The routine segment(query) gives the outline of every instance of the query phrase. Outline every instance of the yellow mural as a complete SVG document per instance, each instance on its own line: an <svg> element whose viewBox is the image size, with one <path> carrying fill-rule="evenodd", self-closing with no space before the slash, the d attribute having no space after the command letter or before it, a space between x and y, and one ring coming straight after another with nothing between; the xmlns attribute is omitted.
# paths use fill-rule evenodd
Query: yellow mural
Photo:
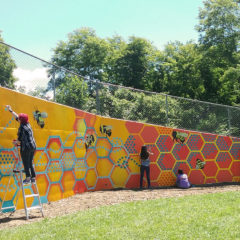
<svg viewBox="0 0 240 240"><path fill-rule="evenodd" d="M15 112L28 114L30 123L33 129L37 147L34 157L34 163L37 176L37 182L42 202L54 201L87 191L117 188L138 188L140 178L139 169L140 165L139 154L142 145L150 146L154 154L150 156L150 173L151 185L155 187L162 186L171 186L175 184L177 171L180 167L188 176L192 184L202 184L224 182L240 182L240 139L212 134L189 131L135 122L108 118L89 113L76 109L25 95L5 88L0 88L0 203L8 181L9 174L18 158L17 149L11 142L16 138L19 124L7 110L6 105L11 105ZM10 188L5 200L10 204L13 204L19 189L16 179L12 178L10 182ZM23 201L21 196L17 208L23 208ZM29 205L34 205L34 201L28 200ZM144 185L146 186L146 181L144 177Z"/></svg>

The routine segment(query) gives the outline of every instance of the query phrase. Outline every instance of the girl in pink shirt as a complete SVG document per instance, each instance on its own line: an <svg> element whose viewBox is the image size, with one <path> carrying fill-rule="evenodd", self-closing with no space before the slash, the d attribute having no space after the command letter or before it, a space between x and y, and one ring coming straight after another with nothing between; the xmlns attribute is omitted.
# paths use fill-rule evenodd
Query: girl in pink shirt
<svg viewBox="0 0 240 240"><path fill-rule="evenodd" d="M184 171L180 169L178 171L177 182L176 180L177 187L181 188L186 189L191 187L191 185L188 179L188 176L182 172Z"/></svg>

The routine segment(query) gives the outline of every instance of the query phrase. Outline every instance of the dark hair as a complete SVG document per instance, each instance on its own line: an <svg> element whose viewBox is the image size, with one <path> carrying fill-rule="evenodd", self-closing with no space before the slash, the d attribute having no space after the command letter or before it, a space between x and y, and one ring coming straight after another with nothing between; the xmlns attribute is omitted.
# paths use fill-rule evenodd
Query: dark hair
<svg viewBox="0 0 240 240"><path fill-rule="evenodd" d="M141 154L140 155L141 159L146 160L149 156L149 154L147 150L147 146L143 145L145 146L142 146L141 150Z"/></svg>
<svg viewBox="0 0 240 240"><path fill-rule="evenodd" d="M183 170L179 169L178 170L178 174L183 174Z"/></svg>

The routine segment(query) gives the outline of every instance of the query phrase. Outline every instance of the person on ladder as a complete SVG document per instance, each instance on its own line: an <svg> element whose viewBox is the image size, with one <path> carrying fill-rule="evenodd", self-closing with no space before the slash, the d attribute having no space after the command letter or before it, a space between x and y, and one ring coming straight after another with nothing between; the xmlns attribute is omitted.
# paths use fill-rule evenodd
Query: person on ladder
<svg viewBox="0 0 240 240"><path fill-rule="evenodd" d="M20 152L25 172L26 176L26 178L23 182L26 186L26 184L35 183L36 179L36 176L35 171L33 165L33 159L34 153L36 149L36 143L33 134L32 128L28 120L28 115L23 113L18 114L13 111L10 105L6 106L9 111L15 118L19 123L20 121L20 126L18 130L18 141L20 144Z"/></svg>

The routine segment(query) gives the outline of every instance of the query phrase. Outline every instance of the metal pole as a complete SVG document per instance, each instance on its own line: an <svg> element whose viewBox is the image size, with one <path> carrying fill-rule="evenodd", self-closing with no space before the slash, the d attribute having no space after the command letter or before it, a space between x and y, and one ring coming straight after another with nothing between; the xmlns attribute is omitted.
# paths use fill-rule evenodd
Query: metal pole
<svg viewBox="0 0 240 240"><path fill-rule="evenodd" d="M169 96L165 95L165 99L166 109L166 114L167 126L169 124L168 113L168 101L167 97Z"/></svg>
<svg viewBox="0 0 240 240"><path fill-rule="evenodd" d="M53 82L53 100L55 103L56 98L56 94L55 83L55 68L52 76Z"/></svg>
<svg viewBox="0 0 240 240"><path fill-rule="evenodd" d="M100 107L99 91L99 81L98 80L94 81L96 82L96 106L97 114L101 115L99 114L101 114Z"/></svg>
<svg viewBox="0 0 240 240"><path fill-rule="evenodd" d="M228 115L228 130L229 128L228 133L229 131L228 135L231 135L231 113L229 107L227 107Z"/></svg>

